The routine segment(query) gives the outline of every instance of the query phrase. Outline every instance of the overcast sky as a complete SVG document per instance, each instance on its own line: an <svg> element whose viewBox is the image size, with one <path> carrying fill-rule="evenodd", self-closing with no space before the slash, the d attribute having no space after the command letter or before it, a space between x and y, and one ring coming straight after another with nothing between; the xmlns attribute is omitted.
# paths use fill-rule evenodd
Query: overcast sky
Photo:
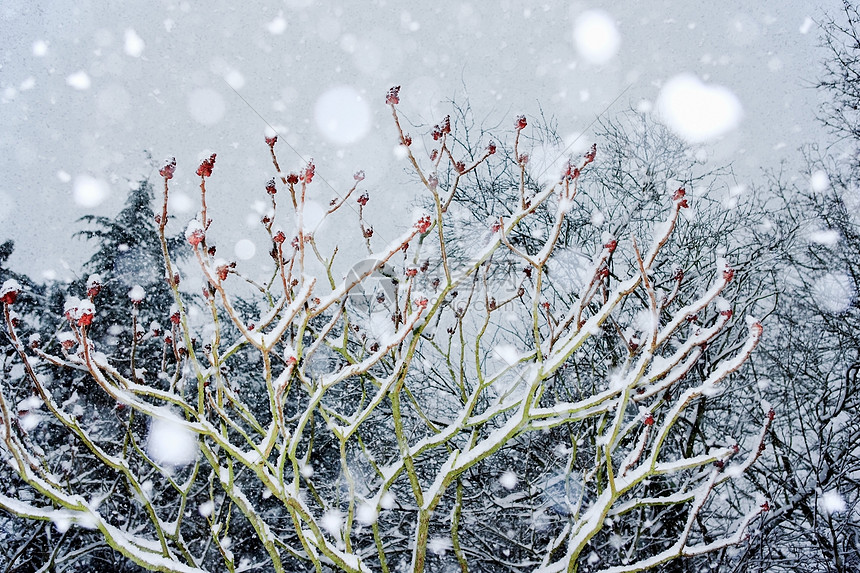
<svg viewBox="0 0 860 573"><path fill-rule="evenodd" d="M17 241L11 267L36 278L68 278L93 251L82 239L72 239L78 217L91 213L112 215L122 207L129 181L158 177L152 166L171 156L177 157L174 212L184 222L194 216L197 182L194 172L200 159L215 151L218 156L210 186L213 232L222 236L220 245L237 245L239 258L251 256L249 245L264 239L255 210L265 198L264 182L274 174L263 138L268 121L303 156L316 158L317 173L337 190L347 189L357 168L367 171L364 187L372 194L367 215L386 233L390 225L409 224L410 204L420 190L403 175L405 164L394 155L396 136L383 98L388 87L401 83L404 114L415 124L432 125L448 111L446 100L469 101L477 116L508 129L517 114L554 116L564 137L586 131L597 115L655 103L661 91L673 77L693 78L703 89L732 95L739 107L735 122L721 133L707 137L702 147L715 162L732 161L738 178L751 182L782 161L799 170L798 146L823 138L815 117L820 96L812 87L821 71L817 20L840 9L837 1L690 2L686 0L627 2L540 2L497 0L490 2L336 2L293 0L282 2L141 2L4 0L0 6L0 238ZM590 54L574 32L583 15L596 14L608 22L618 41ZM278 146L284 168L297 169L302 160L285 145ZM331 242L356 240L333 225L323 231ZM262 243L247 265L261 265L267 259ZM334 193L319 183L320 202L325 205Z"/></svg>

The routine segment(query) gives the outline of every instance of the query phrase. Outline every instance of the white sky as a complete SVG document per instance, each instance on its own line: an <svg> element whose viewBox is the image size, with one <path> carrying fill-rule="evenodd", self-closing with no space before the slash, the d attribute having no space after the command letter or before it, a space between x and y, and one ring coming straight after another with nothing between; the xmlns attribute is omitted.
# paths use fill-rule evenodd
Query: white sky
<svg viewBox="0 0 860 573"><path fill-rule="evenodd" d="M380 233L396 234L391 224L411 224L409 204L420 190L404 176L405 163L394 159L395 133L383 98L388 87L402 83L402 108L411 122L430 126L447 113L446 99L469 100L478 117L509 130L515 115L544 113L557 119L562 136L581 132L623 91L609 113L656 99L661 86L680 73L692 73L705 83L723 86L737 97L744 112L738 127L706 147L715 162L732 161L740 181L758 179L761 170L789 161L789 170L799 168L797 147L823 138L814 117L820 96L812 87L819 73L818 25L804 24L807 18L820 21L824 10L838 11L839 2L761 1L538 2L502 0L490 2L335 2L296 0L281 2L141 2L4 0L0 6L0 239L14 238L18 246L10 265L39 279L47 270L65 278L89 256L92 247L73 237L76 218L89 213L112 215L122 208L128 181L148 176L158 186L157 175L144 152L150 152L158 166L165 157L176 156L178 165L173 191L197 201L197 181L194 172L200 159L215 151L219 155L209 187L213 228L226 257L240 240L264 241L252 204L266 199L264 184L273 173L265 144L263 116L303 155L316 158L317 174L340 191L351 185L354 170L365 169L371 200L366 212ZM577 18L593 8L605 11L613 19L621 41L616 54L604 64L587 63L577 53L573 31ZM315 105L330 89L339 87L361 93L370 115L348 110L340 122L358 117L346 137L331 137L331 125L315 121ZM356 233L343 234L340 224L323 229L330 243L356 240ZM301 161L286 146L278 145L282 167L295 170ZM321 180L316 188L323 205L334 195ZM260 248L247 265L265 265L267 248ZM187 210L175 225L177 231L194 215ZM254 112L230 89L225 78L249 101Z"/></svg>

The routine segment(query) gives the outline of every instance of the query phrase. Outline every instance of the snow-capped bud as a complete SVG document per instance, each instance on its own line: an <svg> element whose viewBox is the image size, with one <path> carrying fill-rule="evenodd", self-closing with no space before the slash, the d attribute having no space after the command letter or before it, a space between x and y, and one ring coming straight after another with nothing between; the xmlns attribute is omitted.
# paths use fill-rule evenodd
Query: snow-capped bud
<svg viewBox="0 0 860 573"><path fill-rule="evenodd" d="M205 238L205 230L201 222L196 219L192 219L186 227L185 236L188 242L195 247L201 243Z"/></svg>
<svg viewBox="0 0 860 573"><path fill-rule="evenodd" d="M418 298L414 301L417 308L422 309L426 309L426 308L428 304L428 299L425 297L422 297Z"/></svg>
<svg viewBox="0 0 860 573"><path fill-rule="evenodd" d="M438 186L439 181L435 173L431 173L428 177L427 182L428 180L428 185L430 189L435 190Z"/></svg>
<svg viewBox="0 0 860 573"><path fill-rule="evenodd" d="M129 291L128 295L131 301L135 305L140 304L144 299L146 295L144 289L140 285L136 285Z"/></svg>
<svg viewBox="0 0 860 573"><path fill-rule="evenodd" d="M228 263L224 262L217 265L215 271L216 275L220 281L224 281L227 277L231 267Z"/></svg>
<svg viewBox="0 0 860 573"><path fill-rule="evenodd" d="M520 131L526 127L528 126L527 121L525 115L521 115L516 118L515 123L515 127L517 131Z"/></svg>
<svg viewBox="0 0 860 573"><path fill-rule="evenodd" d="M176 166L176 161L175 157L171 157L159 171L159 173L164 179L168 180L173 178Z"/></svg>
<svg viewBox="0 0 860 573"><path fill-rule="evenodd" d="M648 412L645 416L643 420L643 424L647 426L651 426L653 425L655 421L652 413Z"/></svg>
<svg viewBox="0 0 860 573"><path fill-rule="evenodd" d="M65 331L57 334L57 338L61 345L64 350L70 350L76 343L76 339L73 333L69 331Z"/></svg>
<svg viewBox="0 0 860 573"><path fill-rule="evenodd" d="M315 165L312 159L307 162L308 163L307 167L301 171L299 179L306 184L310 184L315 174Z"/></svg>
<svg viewBox="0 0 860 573"><path fill-rule="evenodd" d="M410 135L408 134L404 134L401 141L402 145L406 146L407 147L411 146L411 145L413 141Z"/></svg>
<svg viewBox="0 0 860 573"><path fill-rule="evenodd" d="M584 167L595 160L596 156L596 143L591 146L589 151L585 155L585 160L582 167Z"/></svg>
<svg viewBox="0 0 860 573"><path fill-rule="evenodd" d="M363 230L363 236L366 238L371 238L373 235L373 227L369 227Z"/></svg>
<svg viewBox="0 0 860 573"><path fill-rule="evenodd" d="M678 188L673 194L672 198L675 201L679 208L688 208L688 203L686 197L685 199L686 191L684 188Z"/></svg>
<svg viewBox="0 0 860 573"><path fill-rule="evenodd" d="M67 320L71 321L75 320L81 301L76 297L70 297L65 300L63 312L64 316Z"/></svg>
<svg viewBox="0 0 860 573"><path fill-rule="evenodd" d="M415 223L414 227L421 233L425 233L428 232L431 226L431 221L429 215L424 215Z"/></svg>
<svg viewBox="0 0 860 573"><path fill-rule="evenodd" d="M179 309L177 305L173 304L170 309L170 313L169 320L174 324L179 325L181 317Z"/></svg>
<svg viewBox="0 0 860 573"><path fill-rule="evenodd" d="M365 178L365 172L362 170L358 170L360 171L355 172L353 176L355 181L358 182L363 181Z"/></svg>
<svg viewBox="0 0 860 573"><path fill-rule="evenodd" d="M0 301L8 305L14 304L22 289L21 285L15 279L7 279L0 288Z"/></svg>
<svg viewBox="0 0 860 573"><path fill-rule="evenodd" d="M41 347L41 335L38 333L34 333L30 335L28 340L30 348L36 349Z"/></svg>
<svg viewBox="0 0 860 573"><path fill-rule="evenodd" d="M278 244L281 244L285 242L286 237L283 231L281 230L277 230L272 237L274 242Z"/></svg>
<svg viewBox="0 0 860 573"><path fill-rule="evenodd" d="M92 299L98 295L102 287L102 280L99 274L93 274L88 277L86 285L87 292L86 293L88 298Z"/></svg>
<svg viewBox="0 0 860 573"><path fill-rule="evenodd" d="M734 269L727 267L727 268L723 270L723 277L726 282L731 282L734 276Z"/></svg>
<svg viewBox="0 0 860 573"><path fill-rule="evenodd" d="M400 103L399 96L400 86L394 86L389 89L386 95L386 104L391 105L395 105Z"/></svg>
<svg viewBox="0 0 860 573"><path fill-rule="evenodd" d="M367 192L366 192L361 195L360 195L356 201L362 206L366 206L369 200L369 196Z"/></svg>
<svg viewBox="0 0 860 573"><path fill-rule="evenodd" d="M17 328L19 326L20 322L20 315L14 311L10 311L9 314L9 320L13 328Z"/></svg>
<svg viewBox="0 0 860 573"><path fill-rule="evenodd" d="M286 345L284 352L284 359L289 366L295 365L297 362L297 357L295 349L291 345Z"/></svg>
<svg viewBox="0 0 860 573"><path fill-rule="evenodd" d="M154 337L160 337L163 329L160 323L156 321L152 321L149 326L150 333Z"/></svg>
<svg viewBox="0 0 860 573"><path fill-rule="evenodd" d="M294 185L298 183L299 181L299 176L295 173L290 172L287 176L286 179L288 184Z"/></svg>
<svg viewBox="0 0 860 573"><path fill-rule="evenodd" d="M95 314L95 309L91 300L88 299L81 301L77 308L76 319L78 326L87 326L91 324Z"/></svg>
<svg viewBox="0 0 860 573"><path fill-rule="evenodd" d="M205 177L210 177L213 169L216 157L215 152L208 158L203 160L200 164L196 172L198 176Z"/></svg>
<svg viewBox="0 0 860 573"><path fill-rule="evenodd" d="M496 142L490 141L486 149L488 154L491 155L495 154L497 150L497 147L495 143Z"/></svg>
<svg viewBox="0 0 860 573"><path fill-rule="evenodd" d="M279 136L275 135L270 137L268 136L265 137L265 141L267 145L271 148L275 145L278 140L278 137Z"/></svg>
<svg viewBox="0 0 860 573"><path fill-rule="evenodd" d="M265 188L267 193L271 195L276 195L277 191L275 180L276 179L272 178L266 183Z"/></svg>

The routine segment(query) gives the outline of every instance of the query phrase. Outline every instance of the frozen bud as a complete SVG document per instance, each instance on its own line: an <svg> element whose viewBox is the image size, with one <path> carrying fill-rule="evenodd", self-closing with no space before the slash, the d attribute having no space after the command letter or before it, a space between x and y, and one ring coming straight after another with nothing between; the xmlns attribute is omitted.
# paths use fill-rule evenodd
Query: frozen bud
<svg viewBox="0 0 860 573"><path fill-rule="evenodd" d="M0 301L8 305L14 304L22 289L21 285L15 279L7 279L0 288Z"/></svg>
<svg viewBox="0 0 860 573"><path fill-rule="evenodd" d="M20 315L14 311L10 311L9 314L9 320L13 328L17 328L19 326L20 322Z"/></svg>
<svg viewBox="0 0 860 573"><path fill-rule="evenodd" d="M210 177L213 169L216 157L216 154L213 153L209 158L203 160L199 166L197 170L197 175L203 177Z"/></svg>
<svg viewBox="0 0 860 573"><path fill-rule="evenodd" d="M643 419L643 424L647 426L651 426L653 425L655 421L652 413L650 411L645 414L645 415Z"/></svg>
<svg viewBox="0 0 860 573"><path fill-rule="evenodd" d="M466 170L466 166L464 162L460 161L456 161L454 164L454 169L458 172L456 173L463 174Z"/></svg>
<svg viewBox="0 0 860 573"><path fill-rule="evenodd" d="M726 282L731 282L734 276L734 269L727 267L727 268L723 270L723 277Z"/></svg>
<svg viewBox="0 0 860 573"><path fill-rule="evenodd" d="M281 244L285 242L286 237L283 231L281 230L277 230L273 236L273 241L278 244Z"/></svg>
<svg viewBox="0 0 860 573"><path fill-rule="evenodd" d="M307 167L301 171L300 176L301 181L306 184L310 184L315 174L315 165L312 159L308 163Z"/></svg>
<svg viewBox="0 0 860 573"><path fill-rule="evenodd" d="M64 308L63 312L66 319L70 321L75 320L81 301L76 297L70 297L66 299L64 304Z"/></svg>
<svg viewBox="0 0 860 573"><path fill-rule="evenodd" d="M87 297L91 299L98 295L102 287L102 280L99 274L93 274L88 277L86 285L87 293Z"/></svg>
<svg viewBox="0 0 860 573"><path fill-rule="evenodd" d="M179 325L181 317L179 309L177 305L173 304L170 309L170 314L169 318L171 323Z"/></svg>
<svg viewBox="0 0 860 573"><path fill-rule="evenodd" d="M362 170L358 170L360 171L355 172L353 176L355 181L358 182L363 181L365 178L365 172Z"/></svg>
<svg viewBox="0 0 860 573"><path fill-rule="evenodd" d="M422 309L426 309L426 308L428 304L428 299L425 297L420 297L415 300L415 305L416 303L417 308Z"/></svg>
<svg viewBox="0 0 860 573"><path fill-rule="evenodd" d="M367 192L365 192L357 199L357 203L358 203L362 206L366 206L369 200L369 196Z"/></svg>
<svg viewBox="0 0 860 573"><path fill-rule="evenodd" d="M363 236L366 238L371 238L373 235L373 229L374 228L370 227L363 230Z"/></svg>
<svg viewBox="0 0 860 573"><path fill-rule="evenodd" d="M424 233L428 232L431 226L431 221L429 215L424 215L416 222L414 226L420 233Z"/></svg>
<svg viewBox="0 0 860 573"><path fill-rule="evenodd" d="M529 155L527 154L521 154L518 159L519 164L524 166L528 164L529 160Z"/></svg>
<svg viewBox="0 0 860 573"><path fill-rule="evenodd" d="M135 305L140 304L144 299L146 295L144 289L140 285L136 285L129 291L128 295L131 301Z"/></svg>
<svg viewBox="0 0 860 573"><path fill-rule="evenodd" d="M91 324L95 314L95 309L93 303L88 299L81 301L77 309L76 318L78 326L87 326Z"/></svg>
<svg viewBox="0 0 860 573"><path fill-rule="evenodd" d="M28 340L30 348L37 348L41 347L41 336L38 332L30 335Z"/></svg>
<svg viewBox="0 0 860 573"><path fill-rule="evenodd" d="M435 125L432 130L431 132L431 136L435 142L442 138L442 133L441 129L439 125ZM431 160L433 160L434 159L431 153ZM433 151L436 152L436 150Z"/></svg>
<svg viewBox="0 0 860 573"><path fill-rule="evenodd" d="M297 357L295 349L291 346L287 345L284 350L284 359L289 366L295 365L297 362Z"/></svg>
<svg viewBox="0 0 860 573"><path fill-rule="evenodd" d="M591 145L591 147L585 155L585 160L583 164L583 167L594 161L596 157L596 143Z"/></svg>
<svg viewBox="0 0 860 573"><path fill-rule="evenodd" d="M267 145L271 148L275 145L278 140L278 137L279 136L275 135L270 137L268 136L265 137L265 141Z"/></svg>
<svg viewBox="0 0 860 573"><path fill-rule="evenodd" d="M401 140L402 145L407 146L405 147L411 146L411 145L413 141L410 135L405 133L402 137L402 142Z"/></svg>
<svg viewBox="0 0 860 573"><path fill-rule="evenodd" d="M407 268L405 272L406 276L411 278L412 277L416 276L418 272L418 271L417 267L411 266Z"/></svg>
<svg viewBox="0 0 860 573"><path fill-rule="evenodd" d="M277 191L275 180L276 179L272 178L266 183L265 188L267 193L271 195L275 195Z"/></svg>
<svg viewBox="0 0 860 573"><path fill-rule="evenodd" d="M226 280L231 267L228 263L222 262L216 266L215 272L219 280L222 281Z"/></svg>
<svg viewBox="0 0 860 573"><path fill-rule="evenodd" d="M74 334L69 331L65 331L57 334L57 338L61 345L64 350L69 350L76 344L76 340Z"/></svg>
<svg viewBox="0 0 860 573"><path fill-rule="evenodd" d="M386 95L386 104L391 105L395 105L400 103L399 96L400 86L394 86L389 89Z"/></svg>
<svg viewBox="0 0 860 573"><path fill-rule="evenodd" d="M516 118L515 123L515 127L517 131L520 131L526 127L527 127L527 120L525 116L521 115Z"/></svg>
<svg viewBox="0 0 860 573"><path fill-rule="evenodd" d="M490 141L486 149L488 154L491 155L495 154L497 150L497 147L495 143L496 142Z"/></svg>
<svg viewBox="0 0 860 573"><path fill-rule="evenodd" d="M604 244L604 248L605 248L610 252L608 253L612 253L616 250L617 246L617 240L613 238L609 240Z"/></svg>
<svg viewBox="0 0 860 573"><path fill-rule="evenodd" d="M440 129L443 134L450 134L451 128L450 115L446 115L440 124Z"/></svg>
<svg viewBox="0 0 860 573"><path fill-rule="evenodd" d="M429 156L430 160L435 162L438 156L439 156L439 152L438 149L432 149Z"/></svg>
<svg viewBox="0 0 860 573"><path fill-rule="evenodd" d="M675 201L679 208L688 208L689 205L685 196L687 191L683 188L678 188L673 194L673 200Z"/></svg>
<svg viewBox="0 0 860 573"><path fill-rule="evenodd" d="M150 333L155 337L161 336L163 329L160 323L156 321L152 321L149 326Z"/></svg>
<svg viewBox="0 0 860 573"><path fill-rule="evenodd" d="M435 173L431 173L428 177L428 185L430 189L435 190L438 186L439 181Z"/></svg>
<svg viewBox="0 0 860 573"><path fill-rule="evenodd" d="M290 172L287 176L286 179L288 184L293 185L297 184L299 180L299 176L295 173Z"/></svg>
<svg viewBox="0 0 860 573"><path fill-rule="evenodd" d="M168 180L173 178L176 166L176 159L172 157L165 164L159 171L159 173L164 179Z"/></svg>
<svg viewBox="0 0 860 573"><path fill-rule="evenodd" d="M186 227L185 236L188 242L195 247L203 241L205 237L205 231L201 222L196 219L192 219Z"/></svg>

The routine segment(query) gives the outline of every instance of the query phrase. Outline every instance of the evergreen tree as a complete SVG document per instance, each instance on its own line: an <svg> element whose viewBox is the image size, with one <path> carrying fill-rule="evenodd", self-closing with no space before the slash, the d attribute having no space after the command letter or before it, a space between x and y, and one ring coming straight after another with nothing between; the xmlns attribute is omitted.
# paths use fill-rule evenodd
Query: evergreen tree
<svg viewBox="0 0 860 573"><path fill-rule="evenodd" d="M149 181L142 181L130 190L125 206L114 218L90 215L84 216L79 220L91 226L75 234L98 242L98 249L84 266L86 273L72 286L71 293L77 296L93 294L97 315L94 325L112 325L109 330L92 334L101 344L100 350L108 354L120 354L128 361L133 329L137 331L137 342L153 341L142 346L137 352L160 354L162 349L157 337L168 319L173 297L165 278L163 258L152 205L153 189ZM181 256L179 237L167 240L172 257ZM139 303L132 302L142 297Z"/></svg>

